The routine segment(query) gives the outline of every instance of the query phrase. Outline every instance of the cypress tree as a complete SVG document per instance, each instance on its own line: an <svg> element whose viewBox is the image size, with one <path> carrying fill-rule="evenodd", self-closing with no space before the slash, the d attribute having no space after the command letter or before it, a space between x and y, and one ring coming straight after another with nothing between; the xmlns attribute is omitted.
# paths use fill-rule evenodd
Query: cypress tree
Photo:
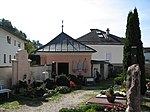
<svg viewBox="0 0 150 112"><path fill-rule="evenodd" d="M137 62L135 63L139 64L139 65L141 72L141 94L144 94L146 90L145 72L145 62L143 50L143 44L141 40L141 31L139 25L140 24L139 21L137 9L135 8L133 13L131 12L129 12L127 20L126 32L126 36L124 48L124 53L123 64L123 68L124 74L125 74L129 66L131 66L133 63L131 49L132 46L136 46L137 47L136 50L136 56Z"/></svg>

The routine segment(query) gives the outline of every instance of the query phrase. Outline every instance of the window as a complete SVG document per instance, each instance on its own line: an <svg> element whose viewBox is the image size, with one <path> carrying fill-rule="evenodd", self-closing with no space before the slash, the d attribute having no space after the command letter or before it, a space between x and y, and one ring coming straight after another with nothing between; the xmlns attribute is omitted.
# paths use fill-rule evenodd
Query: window
<svg viewBox="0 0 150 112"><path fill-rule="evenodd" d="M7 36L7 41L10 45L11 43L11 37L9 36Z"/></svg>
<svg viewBox="0 0 150 112"><path fill-rule="evenodd" d="M21 43L19 41L18 43L18 47L21 47Z"/></svg>
<svg viewBox="0 0 150 112"><path fill-rule="evenodd" d="M106 60L111 61L112 59L111 53L106 53Z"/></svg>
<svg viewBox="0 0 150 112"><path fill-rule="evenodd" d="M11 55L9 55L9 63L11 63Z"/></svg>
<svg viewBox="0 0 150 112"><path fill-rule="evenodd" d="M14 40L14 46L16 46L16 40Z"/></svg>
<svg viewBox="0 0 150 112"><path fill-rule="evenodd" d="M6 63L6 54L4 54L4 63Z"/></svg>

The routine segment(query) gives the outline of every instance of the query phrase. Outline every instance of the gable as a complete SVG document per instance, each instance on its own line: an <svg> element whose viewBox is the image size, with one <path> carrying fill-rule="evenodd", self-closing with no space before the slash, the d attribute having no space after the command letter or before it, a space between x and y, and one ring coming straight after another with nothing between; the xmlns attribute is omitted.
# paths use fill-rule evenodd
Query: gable
<svg viewBox="0 0 150 112"><path fill-rule="evenodd" d="M45 45L41 47L38 49L37 48L37 52L96 52L95 50L85 45L74 39L65 33L63 32L61 33L56 37Z"/></svg>

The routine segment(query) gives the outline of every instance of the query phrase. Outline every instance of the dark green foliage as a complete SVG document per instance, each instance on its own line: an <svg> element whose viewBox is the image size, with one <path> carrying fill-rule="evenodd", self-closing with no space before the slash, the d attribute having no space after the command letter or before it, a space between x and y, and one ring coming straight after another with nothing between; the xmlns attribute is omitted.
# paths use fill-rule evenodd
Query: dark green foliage
<svg viewBox="0 0 150 112"><path fill-rule="evenodd" d="M46 83L41 83L43 84L39 87L34 88L36 89L36 94L38 97L42 97L44 94L45 93L47 92L46 87Z"/></svg>
<svg viewBox="0 0 150 112"><path fill-rule="evenodd" d="M70 81L72 81L76 84L74 85L80 85L79 79L74 75L69 75Z"/></svg>
<svg viewBox="0 0 150 112"><path fill-rule="evenodd" d="M114 79L114 84L121 85L122 85L123 79L123 77L117 77L115 78Z"/></svg>
<svg viewBox="0 0 150 112"><path fill-rule="evenodd" d="M55 88L56 91L62 94L70 93L71 91L69 87L65 86L59 86Z"/></svg>
<svg viewBox="0 0 150 112"><path fill-rule="evenodd" d="M139 25L139 20L137 10L135 7L134 12L129 12L127 20L126 32L126 36L124 48L124 54L123 63L123 67L124 75L126 75L126 70L127 72L128 67L136 63L133 63L132 57L131 46L135 46L137 47L136 52L137 61L136 64L139 64L141 72L141 94L144 94L146 90L145 75L145 63L143 51L143 44L141 40L141 33Z"/></svg>
<svg viewBox="0 0 150 112"><path fill-rule="evenodd" d="M12 26L11 21L7 20L6 20L3 18L2 20L1 18L0 25L9 30L16 35L22 38L27 38L26 34L24 33L20 30L20 31L15 27Z"/></svg>
<svg viewBox="0 0 150 112"><path fill-rule="evenodd" d="M106 107L100 104L89 104L84 106L81 108L85 111L89 110L90 109L96 110L97 112L105 110L103 109Z"/></svg>
<svg viewBox="0 0 150 112"><path fill-rule="evenodd" d="M96 110L92 109L90 109L85 112L96 112Z"/></svg>
<svg viewBox="0 0 150 112"><path fill-rule="evenodd" d="M43 82L46 83L46 88L50 90L53 89L55 89L56 85L54 81L49 79L47 79Z"/></svg>
<svg viewBox="0 0 150 112"><path fill-rule="evenodd" d="M34 39L32 42L36 48L39 48L43 45L38 41L40 40L35 41Z"/></svg>
<svg viewBox="0 0 150 112"><path fill-rule="evenodd" d="M41 61L40 55L38 55L30 54L28 57L31 61L32 59L31 64L32 65L40 65L40 61Z"/></svg>
<svg viewBox="0 0 150 112"><path fill-rule="evenodd" d="M63 108L60 110L58 111L61 112L103 112L105 107L106 106L104 106L100 104L89 104L81 107L75 108L69 108L71 109L67 108Z"/></svg>
<svg viewBox="0 0 150 112"><path fill-rule="evenodd" d="M66 86L70 87L70 82L67 76L65 75L59 75L56 79L56 85L59 86Z"/></svg>
<svg viewBox="0 0 150 112"><path fill-rule="evenodd" d="M38 87L40 87L44 82L41 80L37 80L32 83L33 88Z"/></svg>
<svg viewBox="0 0 150 112"><path fill-rule="evenodd" d="M27 88L28 86L26 81L23 81L19 80L19 88Z"/></svg>
<svg viewBox="0 0 150 112"><path fill-rule="evenodd" d="M81 109L83 108L70 108L72 109L67 108L63 108L58 111L60 112L86 112Z"/></svg>

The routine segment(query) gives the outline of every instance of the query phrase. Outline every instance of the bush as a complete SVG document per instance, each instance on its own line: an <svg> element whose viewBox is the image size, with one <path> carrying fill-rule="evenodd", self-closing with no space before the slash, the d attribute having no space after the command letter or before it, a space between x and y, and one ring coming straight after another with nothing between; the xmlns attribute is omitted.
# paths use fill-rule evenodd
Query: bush
<svg viewBox="0 0 150 112"><path fill-rule="evenodd" d="M82 107L82 108L84 111L85 112L90 109L92 109L99 112L99 111L103 111L105 107L103 105L99 104L89 104ZM95 112L93 111L88 111L91 112Z"/></svg>
<svg viewBox="0 0 150 112"><path fill-rule="evenodd" d="M121 85L122 85L123 81L123 78L121 77L118 77L114 78L114 84Z"/></svg>
<svg viewBox="0 0 150 112"><path fill-rule="evenodd" d="M83 108L73 108L69 109L67 108L63 108L58 111L60 112L86 112L81 109Z"/></svg>
<svg viewBox="0 0 150 112"><path fill-rule="evenodd" d="M105 106L98 104L90 104L80 107L76 108L72 108L68 109L69 108L63 108L60 110L58 111L61 112L103 112L105 108Z"/></svg>
<svg viewBox="0 0 150 112"><path fill-rule="evenodd" d="M27 88L28 86L26 81L23 81L19 80L19 88Z"/></svg>
<svg viewBox="0 0 150 112"><path fill-rule="evenodd" d="M44 82L41 80L37 80L32 83L33 88L40 87Z"/></svg>
<svg viewBox="0 0 150 112"><path fill-rule="evenodd" d="M70 88L66 86L58 86L57 88L56 86L56 91L62 94L68 93L71 92Z"/></svg>
<svg viewBox="0 0 150 112"><path fill-rule="evenodd" d="M85 112L97 112L93 109L90 109Z"/></svg>
<svg viewBox="0 0 150 112"><path fill-rule="evenodd" d="M75 75L70 75L69 78L70 76L70 81L72 81L76 84L74 85L80 85L80 83L78 79Z"/></svg>
<svg viewBox="0 0 150 112"><path fill-rule="evenodd" d="M43 82L46 83L46 88L50 90L55 89L56 84L55 83L53 80L47 79Z"/></svg>
<svg viewBox="0 0 150 112"><path fill-rule="evenodd" d="M46 87L46 83L44 83L39 87L34 88L36 89L36 94L38 97L42 97L44 94L45 93L47 92Z"/></svg>
<svg viewBox="0 0 150 112"><path fill-rule="evenodd" d="M57 77L56 80L56 85L59 86L66 86L70 87L70 82L67 76L65 75L61 75Z"/></svg>

